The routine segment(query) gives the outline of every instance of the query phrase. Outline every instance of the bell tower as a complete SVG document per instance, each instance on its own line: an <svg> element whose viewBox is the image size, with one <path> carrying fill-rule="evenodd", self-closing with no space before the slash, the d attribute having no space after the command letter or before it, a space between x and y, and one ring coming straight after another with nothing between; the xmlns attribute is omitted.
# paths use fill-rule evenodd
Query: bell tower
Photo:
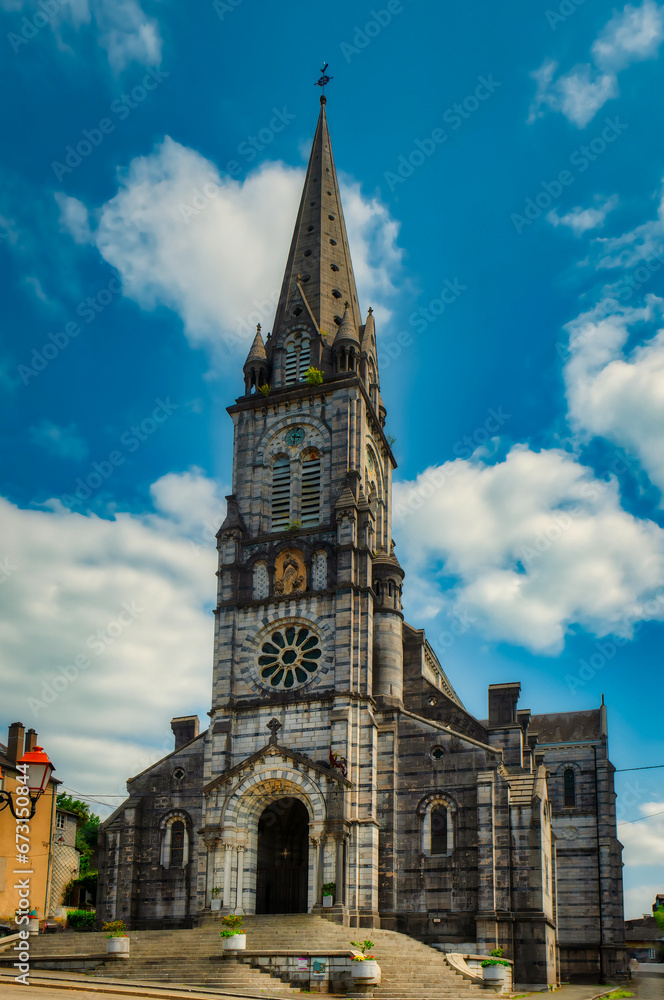
<svg viewBox="0 0 664 1000"><path fill-rule="evenodd" d="M377 911L376 751L375 708L401 704L403 688L402 571L394 555L391 534L391 482L395 462L384 429L386 414L380 393L373 311L362 321L323 98L272 330L265 339L259 326L243 369L244 393L227 409L234 423L233 486L225 520L218 533L218 571L211 737L206 757L206 781L212 787L266 745L266 725L279 724L278 746L317 762L346 784L330 806L321 836L336 838L334 850L320 848L318 871L341 881L337 903L345 911L370 922ZM206 825L224 827L222 815L211 808ZM368 849L373 865L357 862L360 843ZM240 832L228 829L223 836L238 838ZM309 905L320 901L314 889Z"/></svg>

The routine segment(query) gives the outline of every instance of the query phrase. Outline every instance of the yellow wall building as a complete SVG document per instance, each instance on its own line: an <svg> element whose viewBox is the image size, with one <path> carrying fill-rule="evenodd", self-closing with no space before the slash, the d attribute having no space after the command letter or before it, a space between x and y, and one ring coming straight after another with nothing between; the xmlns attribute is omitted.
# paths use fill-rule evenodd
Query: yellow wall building
<svg viewBox="0 0 664 1000"><path fill-rule="evenodd" d="M18 881L29 880L29 895L30 909L36 909L40 920L47 915L52 904L49 898L49 890L53 851L57 788L60 783L51 776L47 788L38 800L34 817L28 821L21 819L19 823L28 825L27 832L23 825L17 828L17 822L7 805L0 810L0 923L13 923L19 903ZM37 733L32 729L25 732L22 722L9 725L7 745L0 744L0 768L2 775L0 790L11 793L15 802L17 787L22 783L22 776L16 765L25 752L33 749L37 741ZM27 843L29 848L27 855L28 863L18 862L17 857L21 853L18 846ZM17 839L17 834L29 837L28 841Z"/></svg>

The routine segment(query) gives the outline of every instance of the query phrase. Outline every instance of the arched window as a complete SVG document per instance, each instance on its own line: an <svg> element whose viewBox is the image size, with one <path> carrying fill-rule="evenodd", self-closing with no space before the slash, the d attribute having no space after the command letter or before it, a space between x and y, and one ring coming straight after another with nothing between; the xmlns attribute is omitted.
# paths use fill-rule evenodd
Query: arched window
<svg viewBox="0 0 664 1000"><path fill-rule="evenodd" d="M452 854L454 847L454 817L456 807L440 794L434 794L423 801L418 808L418 813L423 816L422 835L422 853L426 856L448 856Z"/></svg>
<svg viewBox="0 0 664 1000"><path fill-rule="evenodd" d="M316 525L320 522L321 480L321 465L319 452L313 449L302 458L301 522L303 527Z"/></svg>
<svg viewBox="0 0 664 1000"><path fill-rule="evenodd" d="M312 572L311 577L313 590L323 590L327 588L327 554L323 551L319 551L314 554L312 561Z"/></svg>
<svg viewBox="0 0 664 1000"><path fill-rule="evenodd" d="M161 846L161 863L164 868L183 868L189 863L189 834L186 816L182 813L175 813L163 820L161 826L162 841Z"/></svg>
<svg viewBox="0 0 664 1000"><path fill-rule="evenodd" d="M448 835L448 814L447 807L442 804L437 804L432 807L430 815L430 852L432 855L441 854L447 854L448 850L448 845L447 841Z"/></svg>
<svg viewBox="0 0 664 1000"><path fill-rule="evenodd" d="M566 768L563 775L564 795L564 807L574 807L576 804L576 799L575 780L576 776L573 768Z"/></svg>
<svg viewBox="0 0 664 1000"><path fill-rule="evenodd" d="M311 356L310 339L307 334L295 334L286 346L285 365L285 384L292 384L299 381L303 381L307 370L310 366Z"/></svg>
<svg viewBox="0 0 664 1000"><path fill-rule="evenodd" d="M269 579L267 565L264 560L259 560L254 564L253 571L253 596L254 600L261 600L266 599L269 595Z"/></svg>
<svg viewBox="0 0 664 1000"><path fill-rule="evenodd" d="M170 851L169 868L182 867L184 858L184 844L185 828L184 823L180 820L176 820L171 826L171 836Z"/></svg>
<svg viewBox="0 0 664 1000"><path fill-rule="evenodd" d="M277 531L286 529L290 521L290 459L286 456L278 456L275 460L273 466L272 499L272 530Z"/></svg>

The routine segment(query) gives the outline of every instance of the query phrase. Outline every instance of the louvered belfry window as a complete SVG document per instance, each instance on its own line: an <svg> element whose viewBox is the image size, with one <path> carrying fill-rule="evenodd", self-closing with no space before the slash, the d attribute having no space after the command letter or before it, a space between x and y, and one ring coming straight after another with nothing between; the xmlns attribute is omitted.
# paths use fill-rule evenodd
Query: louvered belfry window
<svg viewBox="0 0 664 1000"><path fill-rule="evenodd" d="M317 525L320 520L321 494L321 479L320 456L318 452L312 451L303 457L302 464L301 522L303 527Z"/></svg>
<svg viewBox="0 0 664 1000"><path fill-rule="evenodd" d="M275 461L273 467L272 500L272 530L276 531L286 529L290 522L290 459L286 456L278 456Z"/></svg>
<svg viewBox="0 0 664 1000"><path fill-rule="evenodd" d="M292 384L305 379L305 373L310 366L311 354L310 342L309 337L305 335L300 339L292 341L288 345L286 349L285 364L285 384Z"/></svg>

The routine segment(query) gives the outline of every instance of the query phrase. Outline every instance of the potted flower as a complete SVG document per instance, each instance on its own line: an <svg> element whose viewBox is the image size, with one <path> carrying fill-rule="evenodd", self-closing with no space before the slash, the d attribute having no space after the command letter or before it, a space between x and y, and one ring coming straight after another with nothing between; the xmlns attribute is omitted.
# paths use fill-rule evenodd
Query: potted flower
<svg viewBox="0 0 664 1000"><path fill-rule="evenodd" d="M333 882L323 883L322 890L322 903L323 907L331 907L334 902L334 898L336 890L336 884Z"/></svg>
<svg viewBox="0 0 664 1000"><path fill-rule="evenodd" d="M496 986L502 986L507 977L510 966L510 962L503 959L502 957L504 953L502 947L498 947L490 952L492 958L482 961L483 975L484 981Z"/></svg>
<svg viewBox="0 0 664 1000"><path fill-rule="evenodd" d="M308 384L313 385L319 385L323 383L324 374L321 370L311 366L303 373Z"/></svg>
<svg viewBox="0 0 664 1000"><path fill-rule="evenodd" d="M102 930L106 932L107 941L106 954L112 954L122 958L129 958L130 939L126 931L126 927L122 920L107 922L102 923Z"/></svg>
<svg viewBox="0 0 664 1000"><path fill-rule="evenodd" d="M379 985L381 980L381 971L374 955L370 952L375 944L370 940L366 939L363 941L350 941L351 945L361 950L361 953L353 956L351 960L353 979L359 981L361 985Z"/></svg>
<svg viewBox="0 0 664 1000"><path fill-rule="evenodd" d="M242 915L234 914L228 914L222 917L222 922L223 926L219 936L222 938L224 952L232 952L246 949L246 930L243 925L244 920Z"/></svg>
<svg viewBox="0 0 664 1000"><path fill-rule="evenodd" d="M221 907L221 902L220 895L221 891L220 887L216 886L211 889L211 911L219 911Z"/></svg>

